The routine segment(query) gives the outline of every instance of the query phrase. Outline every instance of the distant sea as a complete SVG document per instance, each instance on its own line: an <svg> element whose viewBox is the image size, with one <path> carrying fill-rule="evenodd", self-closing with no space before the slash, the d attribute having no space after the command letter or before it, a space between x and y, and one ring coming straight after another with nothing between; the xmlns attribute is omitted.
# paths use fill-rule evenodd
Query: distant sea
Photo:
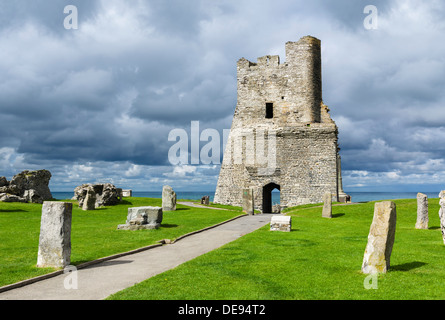
<svg viewBox="0 0 445 320"><path fill-rule="evenodd" d="M364 202L381 200L404 199L415 199L417 196L417 192L349 192L352 202ZM183 191L176 191L177 195L177 199L196 200L200 200L204 196L209 196L212 203L215 192L205 191L195 192ZM143 192L133 191L133 197L162 198L162 192ZM53 197L59 200L70 199L74 196L74 192L52 192ZM279 192L272 192L272 200L273 204L279 203ZM439 191L437 192L423 192L430 198L438 198Z"/></svg>

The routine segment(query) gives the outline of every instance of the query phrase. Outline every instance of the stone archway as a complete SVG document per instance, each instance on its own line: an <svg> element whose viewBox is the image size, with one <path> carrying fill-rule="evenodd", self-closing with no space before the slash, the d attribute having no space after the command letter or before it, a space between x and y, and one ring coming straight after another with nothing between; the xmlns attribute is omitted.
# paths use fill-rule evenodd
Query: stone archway
<svg viewBox="0 0 445 320"><path fill-rule="evenodd" d="M268 184L263 187L263 199L262 212L265 213L272 213L272 191L275 189L277 189L281 191L280 189L280 185L273 183L273 182Z"/></svg>

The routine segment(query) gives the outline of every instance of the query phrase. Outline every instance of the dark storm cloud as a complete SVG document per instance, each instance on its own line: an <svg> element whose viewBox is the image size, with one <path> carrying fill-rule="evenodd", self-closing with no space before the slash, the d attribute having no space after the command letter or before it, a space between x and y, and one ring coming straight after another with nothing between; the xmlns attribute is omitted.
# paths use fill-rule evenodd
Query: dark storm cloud
<svg viewBox="0 0 445 320"><path fill-rule="evenodd" d="M366 30L363 25L365 1L252 1L159 0L141 1L20 1L0 1L0 93L0 166L6 172L48 165L62 181L62 175L80 183L84 177L111 177L124 185L124 178L162 183L162 179L194 177L193 183L210 185L215 179L215 167L151 170L150 165L168 165L169 131L178 127L189 131L191 121L200 121L201 128L229 129L236 102L236 61L242 57L255 61L257 57L269 54L279 54L284 62L284 44L309 34L322 39L323 75L323 98L339 128L345 185L369 184L371 180L406 183L424 180L445 156L444 138L445 68L445 47L440 40L444 31L444 6L441 2L403 1L373 1L379 12L378 30ZM78 6L79 30L65 30L63 8L69 4ZM102 168L110 163L112 174ZM445 176L441 170L434 182Z"/></svg>

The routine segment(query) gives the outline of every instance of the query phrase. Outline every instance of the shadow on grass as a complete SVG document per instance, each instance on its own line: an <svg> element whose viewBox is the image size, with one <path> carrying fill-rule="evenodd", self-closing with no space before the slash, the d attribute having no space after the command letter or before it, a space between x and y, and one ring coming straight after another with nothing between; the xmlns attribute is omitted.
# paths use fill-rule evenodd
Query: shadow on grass
<svg viewBox="0 0 445 320"><path fill-rule="evenodd" d="M5 209L0 209L0 212L5 213L20 212L28 212L28 211L21 209L9 209L11 210Z"/></svg>
<svg viewBox="0 0 445 320"><path fill-rule="evenodd" d="M409 271L413 269L419 268L427 264L427 263L417 261L413 261L415 262L406 263L398 265L392 266L391 265L390 270L395 271Z"/></svg>
<svg viewBox="0 0 445 320"><path fill-rule="evenodd" d="M437 226L433 226L428 228L430 230L436 230L441 228Z"/></svg>
<svg viewBox="0 0 445 320"><path fill-rule="evenodd" d="M338 218L345 215L345 213L335 213L337 214L332 214L332 218Z"/></svg>
<svg viewBox="0 0 445 320"><path fill-rule="evenodd" d="M179 226L176 224L161 224L161 228L174 228Z"/></svg>
<svg viewBox="0 0 445 320"><path fill-rule="evenodd" d="M270 240L270 244L279 247L309 247L316 246L318 243L314 241L310 240L302 239L295 240L295 239L279 239L275 240Z"/></svg>
<svg viewBox="0 0 445 320"><path fill-rule="evenodd" d="M183 210L191 210L191 208L176 208L176 211ZM166 212L168 212L167 210Z"/></svg>

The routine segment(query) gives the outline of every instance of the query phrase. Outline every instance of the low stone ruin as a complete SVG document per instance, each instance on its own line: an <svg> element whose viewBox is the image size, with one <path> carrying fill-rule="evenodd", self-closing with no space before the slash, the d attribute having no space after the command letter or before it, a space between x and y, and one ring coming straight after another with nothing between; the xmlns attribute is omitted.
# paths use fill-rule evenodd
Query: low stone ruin
<svg viewBox="0 0 445 320"><path fill-rule="evenodd" d="M122 190L122 197L132 197L132 193L133 193L131 189L125 189L127 190Z"/></svg>
<svg viewBox="0 0 445 320"><path fill-rule="evenodd" d="M74 196L71 200L77 200L79 204L79 207L84 208L84 203L85 205L85 210L92 210L91 205L87 206L85 202L88 194L89 199L93 198L93 192L95 197L95 208L106 206L111 206L116 205L120 203L122 199L122 189L116 187L112 184L106 183L104 184L84 184L75 188L74 192Z"/></svg>
<svg viewBox="0 0 445 320"><path fill-rule="evenodd" d="M270 231L275 231L290 232L291 230L291 216L275 215L271 218L270 227Z"/></svg>
<svg viewBox="0 0 445 320"><path fill-rule="evenodd" d="M47 170L30 171L26 170L16 175L9 181L4 177L0 177L0 201L7 202L39 203L41 204L45 201L52 200L52 195L49 188L49 182L52 174Z"/></svg>
<svg viewBox="0 0 445 320"><path fill-rule="evenodd" d="M155 207L148 206L144 207L138 207L128 208L128 211L126 223L121 225L118 225L117 230L131 230L158 229L161 225L163 218L163 211L161 207Z"/></svg>

